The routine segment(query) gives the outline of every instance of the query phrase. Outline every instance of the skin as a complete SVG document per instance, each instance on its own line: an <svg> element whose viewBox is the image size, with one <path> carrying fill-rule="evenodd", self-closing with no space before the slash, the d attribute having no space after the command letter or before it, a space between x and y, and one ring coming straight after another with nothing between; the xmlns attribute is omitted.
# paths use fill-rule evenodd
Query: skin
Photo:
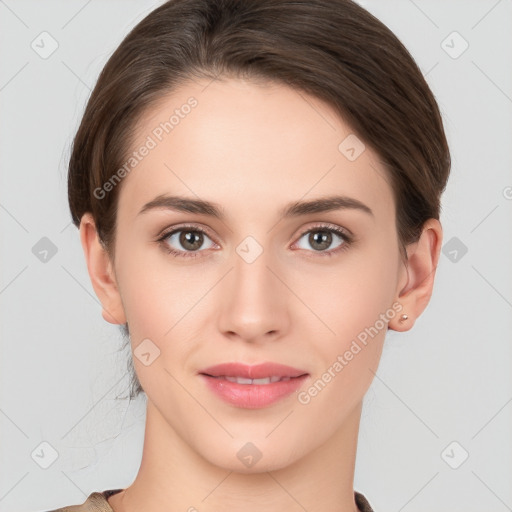
<svg viewBox="0 0 512 512"><path fill-rule="evenodd" d="M123 180L120 191L114 262L99 243L91 214L84 214L79 230L91 281L103 308L103 316L109 323L129 323L133 350L148 337L161 353L148 367L134 357L135 370L148 398L142 463L134 483L108 501L116 512L197 510L204 512L223 510L266 511L356 511L353 484L357 439L363 398L377 370L387 328L399 331L409 330L430 300L443 234L439 220L429 219L418 242L407 246L408 264L401 260L395 222L395 203L384 169L369 145L355 161L349 161L337 147L352 131L326 103L283 85L235 79L188 82L158 103L139 120L132 149L139 148L154 128L193 95L199 103ZM252 364L271 360L305 370L311 375L299 391L307 390L348 349L356 336L395 304L404 307L306 405L299 402L297 392L265 409L243 409L228 404L209 391L197 374L199 370L228 360ZM356 209L344 209L283 219L278 212L288 202L324 197L335 194L356 198L373 210L373 216ZM138 214L143 206L160 194L177 194L219 203L227 217L222 221L207 215L160 209ZM155 241L164 229L190 222L208 231L196 257L175 257L165 251L165 244L187 255L195 251L179 242L179 234L161 244ZM345 242L336 233L321 251L306 232L318 224L349 229L355 240L342 251L333 252ZM250 265L237 252L236 247L250 234L264 250ZM242 464L236 454L249 440L263 454L251 468ZM402 312L410 318L399 323Z"/></svg>

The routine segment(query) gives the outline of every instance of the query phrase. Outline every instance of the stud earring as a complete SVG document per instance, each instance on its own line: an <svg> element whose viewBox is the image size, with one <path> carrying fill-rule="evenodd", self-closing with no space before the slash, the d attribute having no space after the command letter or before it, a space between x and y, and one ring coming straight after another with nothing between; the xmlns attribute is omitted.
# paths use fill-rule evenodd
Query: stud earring
<svg viewBox="0 0 512 512"><path fill-rule="evenodd" d="M405 321L409 318L407 314L402 314L399 320L400 322L404 322Z"/></svg>

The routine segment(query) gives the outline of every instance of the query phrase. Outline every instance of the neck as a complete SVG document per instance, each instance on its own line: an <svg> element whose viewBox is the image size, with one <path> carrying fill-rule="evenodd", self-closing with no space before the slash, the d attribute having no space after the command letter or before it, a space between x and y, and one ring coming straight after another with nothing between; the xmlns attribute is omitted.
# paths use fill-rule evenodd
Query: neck
<svg viewBox="0 0 512 512"><path fill-rule="evenodd" d="M358 512L354 499L353 482L357 440L361 410L361 403L349 414L341 429L337 431L324 443L303 457L288 465L281 464L275 469L255 472L254 468L243 473L214 465L204 458L170 427L158 410L148 398L145 434L142 461L135 481L123 492L108 499L115 512L134 512L139 509L148 512L174 511L205 512L233 509L248 512L279 512L285 510L292 512L317 511Z"/></svg>

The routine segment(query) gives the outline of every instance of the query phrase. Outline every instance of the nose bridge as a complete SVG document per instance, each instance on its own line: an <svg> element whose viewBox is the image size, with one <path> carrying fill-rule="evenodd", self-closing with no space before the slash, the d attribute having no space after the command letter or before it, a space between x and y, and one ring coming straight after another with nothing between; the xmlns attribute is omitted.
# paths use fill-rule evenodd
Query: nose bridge
<svg viewBox="0 0 512 512"><path fill-rule="evenodd" d="M269 269L271 265L271 255L269 250L263 250L257 255L256 249L248 244L245 244L238 247L234 259L234 269L233 276L235 293L241 293L255 300L262 294L264 296L269 294L269 287L273 287L269 279L272 275Z"/></svg>
<svg viewBox="0 0 512 512"><path fill-rule="evenodd" d="M232 278L233 282L233 298L238 297L237 302L249 301L246 307L252 305L254 309L259 308L264 304L270 305L272 295L276 300L278 292L276 288L275 278L269 268L273 266L272 262L273 260L271 252L268 246L264 246L257 241L254 237L250 236L244 239L236 248L233 259L234 269Z"/></svg>
<svg viewBox="0 0 512 512"><path fill-rule="evenodd" d="M261 244L253 237L246 237L235 249L232 260L233 269L226 283L221 300L221 323L220 328L226 333L237 333L241 338L250 339L255 339L269 332L275 333L282 330L287 320L285 289L279 279L274 275L277 271L273 268L276 260L268 249Z"/></svg>

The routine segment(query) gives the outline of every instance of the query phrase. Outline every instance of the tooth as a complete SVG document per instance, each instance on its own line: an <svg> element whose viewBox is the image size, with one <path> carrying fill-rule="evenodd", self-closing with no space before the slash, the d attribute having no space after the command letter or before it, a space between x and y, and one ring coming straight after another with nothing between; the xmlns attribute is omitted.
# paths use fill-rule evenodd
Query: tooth
<svg viewBox="0 0 512 512"><path fill-rule="evenodd" d="M227 376L223 376L223 378L230 382L248 385L246 384L264 385L280 381L286 381L290 380L290 377L286 377L274 376L264 378L254 379L245 378L241 377Z"/></svg>
<svg viewBox="0 0 512 512"><path fill-rule="evenodd" d="M253 379L252 383L255 384L260 385L269 384L270 382L270 377L266 377L268 378Z"/></svg>
<svg viewBox="0 0 512 512"><path fill-rule="evenodd" d="M237 379L236 377L236 382L240 384L251 384L253 379L247 378L238 377Z"/></svg>

